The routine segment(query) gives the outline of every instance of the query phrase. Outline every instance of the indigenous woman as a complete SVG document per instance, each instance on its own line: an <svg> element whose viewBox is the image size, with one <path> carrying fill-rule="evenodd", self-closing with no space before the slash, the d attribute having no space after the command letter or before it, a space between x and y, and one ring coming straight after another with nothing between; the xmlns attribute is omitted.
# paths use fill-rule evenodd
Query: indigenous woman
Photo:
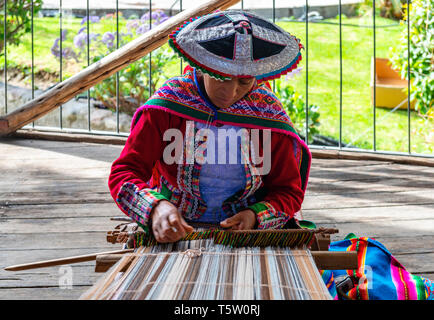
<svg viewBox="0 0 434 320"><path fill-rule="evenodd" d="M151 232L160 243L178 241L196 225L202 224L238 230L298 227L298 215L306 189L311 159L309 149L298 136L288 116L267 82L295 69L301 58L302 43L278 26L250 13L238 10L218 12L187 21L170 35L169 44L189 65L182 76L167 80L134 115L129 136L119 158L113 162L108 182L111 193L119 208L146 231Z"/></svg>

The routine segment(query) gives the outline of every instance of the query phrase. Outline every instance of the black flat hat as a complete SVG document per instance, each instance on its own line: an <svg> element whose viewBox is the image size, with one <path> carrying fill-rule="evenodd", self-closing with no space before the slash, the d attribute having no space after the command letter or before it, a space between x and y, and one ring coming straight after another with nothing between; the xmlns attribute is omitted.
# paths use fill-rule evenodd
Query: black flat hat
<svg viewBox="0 0 434 320"><path fill-rule="evenodd" d="M218 79L229 79L233 77L254 77L259 81L275 79L295 69L302 57L300 51L303 46L298 38L290 34L278 26L254 14L239 10L229 10L210 14L187 21L169 36L169 43L178 54L191 65Z"/></svg>

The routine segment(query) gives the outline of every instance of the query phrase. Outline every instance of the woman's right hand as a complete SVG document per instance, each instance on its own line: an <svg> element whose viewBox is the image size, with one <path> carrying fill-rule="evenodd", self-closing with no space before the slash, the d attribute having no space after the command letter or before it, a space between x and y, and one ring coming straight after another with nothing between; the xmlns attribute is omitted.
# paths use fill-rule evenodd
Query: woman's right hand
<svg viewBox="0 0 434 320"><path fill-rule="evenodd" d="M151 214L152 226L152 230L156 240L160 243L176 242L182 238L188 233L193 231L193 227L187 224L180 214L177 209L173 204L166 200L160 200L153 210Z"/></svg>

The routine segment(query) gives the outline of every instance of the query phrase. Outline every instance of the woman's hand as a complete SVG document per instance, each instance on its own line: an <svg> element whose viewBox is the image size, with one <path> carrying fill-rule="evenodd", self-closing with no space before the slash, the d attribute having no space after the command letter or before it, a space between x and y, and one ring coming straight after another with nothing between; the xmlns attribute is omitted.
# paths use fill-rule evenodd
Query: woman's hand
<svg viewBox="0 0 434 320"><path fill-rule="evenodd" d="M182 238L188 233L193 231L193 227L187 224L183 218L182 218L177 209L173 204L166 200L160 200L156 207L153 210L151 214L152 224L152 230L155 237L157 241L161 243L174 242L178 241Z"/></svg>
<svg viewBox="0 0 434 320"><path fill-rule="evenodd" d="M254 228L256 224L256 215L252 210L248 209L239 212L233 216L224 220L219 224L224 228L228 228L234 230L249 230L254 229Z"/></svg>

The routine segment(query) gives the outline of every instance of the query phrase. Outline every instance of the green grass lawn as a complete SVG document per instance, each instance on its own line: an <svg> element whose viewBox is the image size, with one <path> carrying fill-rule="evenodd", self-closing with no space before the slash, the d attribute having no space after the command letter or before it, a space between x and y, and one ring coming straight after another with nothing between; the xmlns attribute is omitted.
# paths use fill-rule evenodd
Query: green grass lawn
<svg viewBox="0 0 434 320"><path fill-rule="evenodd" d="M373 149L374 125L370 83L371 75L371 60L374 54L373 29L351 26L342 26L342 142L366 149ZM308 58L306 52L302 50L303 58L301 65L304 71L294 79L287 81L306 97L306 63L308 59L308 103L320 106L320 134L339 139L340 131L340 68L339 25L315 24L311 23L308 27L309 34L308 43ZM404 152L408 152L408 116L406 110L400 110L392 113L390 109L376 108L376 150L382 150ZM434 146L432 132L434 132L434 123L422 120L415 112L411 112L410 121L411 141L411 152L432 154ZM396 43L404 26L395 26L376 29L376 57L388 58L389 47ZM304 23L282 22L279 25L300 39L306 48L306 29ZM349 18L343 19L342 23L349 23L362 26L372 25L372 19ZM389 25L396 22L376 16L376 26ZM327 19L330 21L338 23L339 19Z"/></svg>
<svg viewBox="0 0 434 320"><path fill-rule="evenodd" d="M373 54L373 29L351 26L342 26L342 141L356 147L373 150L373 110L370 85L371 61ZM300 64L303 70L297 77L286 81L306 98L306 63L308 60L308 103L318 105L320 113L320 134L339 139L340 133L340 102L339 25L309 23L308 52L302 51L303 59ZM391 113L389 109L376 108L376 150L408 152L407 111L401 110ZM55 39L59 37L59 23L57 18L35 18L35 70L45 70L51 72L59 72L59 60L51 54L50 49ZM434 147L434 123L423 120L412 111L410 124L411 136L411 152L418 153L432 154ZM405 25L376 29L376 56L388 58L389 47L396 43ZM19 47L8 47L8 60L12 65L31 66L31 36L25 35ZM300 39L307 48L305 23L278 22L279 25ZM68 30L68 37L63 46L73 46L73 37L82 26L79 19L64 19L62 27ZM102 34L107 31L115 32L115 25L111 19L97 24L91 24L91 32ZM66 62L63 66L63 79L67 78L82 69L85 64ZM372 18L345 18L342 22L363 26L372 25ZM170 76L178 75L180 71L179 59L166 66L166 74ZM395 24L395 21L377 17L376 26ZM121 22L120 29L125 31L125 22ZM339 22L338 18L325 20L332 22ZM5 64L1 56L0 65Z"/></svg>

